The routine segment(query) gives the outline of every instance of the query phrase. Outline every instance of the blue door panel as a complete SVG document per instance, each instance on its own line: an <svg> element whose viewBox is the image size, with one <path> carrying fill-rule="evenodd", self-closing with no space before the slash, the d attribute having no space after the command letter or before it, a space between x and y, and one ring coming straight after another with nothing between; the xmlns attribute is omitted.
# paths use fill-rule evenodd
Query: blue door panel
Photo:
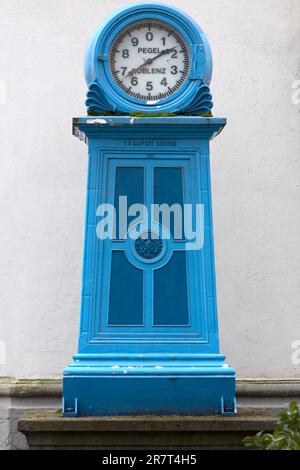
<svg viewBox="0 0 300 470"><path fill-rule="evenodd" d="M128 207L134 204L144 204L144 167L124 167L120 166L115 168L115 183L114 185L115 189L114 206L118 216L119 210L119 196L127 196L127 201ZM118 238L123 238L123 234L119 234L119 218L117 215L116 220L116 233ZM133 218L134 217L128 217L128 226Z"/></svg>
<svg viewBox="0 0 300 470"><path fill-rule="evenodd" d="M154 203L159 205L163 204L167 204L171 207L172 205L177 204L183 207L184 200L183 191L183 167L154 167ZM174 218L172 213L170 227L170 231L173 237L175 236L174 233ZM183 225L182 223L181 232L183 234Z"/></svg>
<svg viewBox="0 0 300 470"><path fill-rule="evenodd" d="M123 251L114 251L112 254L110 291L108 324L111 326L124 325L128 326L131 325L143 325L143 272L130 264Z"/></svg>
<svg viewBox="0 0 300 470"><path fill-rule="evenodd" d="M155 271L154 276L154 325L167 326L189 326L189 310L187 290L186 261L186 253L182 251L183 252L174 252L169 262L163 267Z"/></svg>
<svg viewBox="0 0 300 470"><path fill-rule="evenodd" d="M162 240L163 249L157 251L159 261L147 256L143 261L142 256L129 256L128 251L138 251L141 244L117 235L117 239L113 241L109 239L102 241L102 248L99 252L99 266L103 266L103 272L111 272L110 276L100 276L100 285L97 286L93 341L109 338L117 341L121 339L135 342L147 338L159 341L170 336L167 328L171 325L174 338L184 338L195 335L201 340L206 341L207 336L206 319L202 294L195 296L196 286L203 283L201 258L202 254L198 252L185 252L185 240L179 239ZM107 202L114 205L116 209L116 225L118 229L118 200L120 196L127 196L127 206L144 203L150 212L150 204L165 204L171 205L197 202L198 197L190 183L192 173L196 171L194 154L183 154L180 159L166 153L147 159L145 155L134 152L130 154L103 154L103 170L107 176L102 198ZM171 224L171 235L174 234L174 224ZM133 218L128 218L129 225Z"/></svg>

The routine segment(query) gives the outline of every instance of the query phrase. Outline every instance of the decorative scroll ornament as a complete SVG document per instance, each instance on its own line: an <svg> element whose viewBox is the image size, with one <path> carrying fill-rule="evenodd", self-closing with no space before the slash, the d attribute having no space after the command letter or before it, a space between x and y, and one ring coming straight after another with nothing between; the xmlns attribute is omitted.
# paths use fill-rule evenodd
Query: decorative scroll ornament
<svg viewBox="0 0 300 470"><path fill-rule="evenodd" d="M101 85L96 80L89 85L86 102L88 116L89 115L118 114L128 114L121 111L117 106L110 103L106 97ZM202 84L189 104L185 107L169 115L199 115L212 117L211 111L213 106L212 96L208 85ZM139 113L143 116L151 116L151 113ZM156 113L152 114L156 116L163 115L168 115L164 113ZM135 112L130 114L136 114Z"/></svg>
<svg viewBox="0 0 300 470"><path fill-rule="evenodd" d="M199 88L190 104L185 107L181 110L182 114L189 115L197 114L196 115L212 116L211 111L213 107L212 94L210 93L210 89L208 85L203 84Z"/></svg>
<svg viewBox="0 0 300 470"><path fill-rule="evenodd" d="M116 111L116 106L109 103L102 88L98 82L94 80L89 86L87 94L87 98L85 103L87 108L88 115L100 115L104 114L113 113Z"/></svg>

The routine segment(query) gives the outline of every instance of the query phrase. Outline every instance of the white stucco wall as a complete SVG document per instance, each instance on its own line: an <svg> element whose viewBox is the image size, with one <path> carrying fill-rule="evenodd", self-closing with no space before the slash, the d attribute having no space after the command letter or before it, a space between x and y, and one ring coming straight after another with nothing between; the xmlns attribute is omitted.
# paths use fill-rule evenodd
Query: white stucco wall
<svg viewBox="0 0 300 470"><path fill-rule="evenodd" d="M300 200L300 106L292 103L292 82L300 78L300 0L172 0L173 5L183 9L199 22L208 35L213 50L214 72L212 87L215 105L214 115L228 117L228 127L212 144L212 171L218 300L220 324L221 350L236 368L239 377L297 377L300 367L291 363L292 342L300 338L300 220L299 216ZM83 55L90 36L106 14L129 2L96 0L0 0L0 186L1 190L0 225L0 374L26 377L59 376L76 349L80 297L87 148L71 135L71 117L85 114L84 102Z"/></svg>

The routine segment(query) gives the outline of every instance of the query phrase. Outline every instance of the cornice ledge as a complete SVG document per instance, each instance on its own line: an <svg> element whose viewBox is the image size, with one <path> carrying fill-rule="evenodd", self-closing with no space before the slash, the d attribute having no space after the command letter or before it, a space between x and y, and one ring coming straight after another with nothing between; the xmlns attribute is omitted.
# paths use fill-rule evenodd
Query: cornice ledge
<svg viewBox="0 0 300 470"><path fill-rule="evenodd" d="M225 118L221 118L198 116L178 116L166 117L112 116L100 116L79 117L73 118L73 135L84 141L89 137L105 139L112 139L117 134L118 138L133 135L145 136L145 131L151 130L151 138L155 138L158 135L162 136L166 135L174 137L177 139L211 139L220 133L225 126L227 122Z"/></svg>
<svg viewBox="0 0 300 470"><path fill-rule="evenodd" d="M6 377L0 377L0 397L55 397L60 398L62 394L62 379L58 378L42 378L38 379ZM245 379L237 379L237 396L240 397L282 397L291 398L295 397L300 398L300 379L296 378L282 378L266 379L262 378L256 379L249 378Z"/></svg>
<svg viewBox="0 0 300 470"><path fill-rule="evenodd" d="M251 378L237 379L237 397L266 398L300 398L300 378L280 378L276 379L272 378L263 378L259 379Z"/></svg>
<svg viewBox="0 0 300 470"><path fill-rule="evenodd" d="M62 380L58 378L48 378L36 379L24 378L4 377L0 377L0 397L47 397L61 397L62 391Z"/></svg>

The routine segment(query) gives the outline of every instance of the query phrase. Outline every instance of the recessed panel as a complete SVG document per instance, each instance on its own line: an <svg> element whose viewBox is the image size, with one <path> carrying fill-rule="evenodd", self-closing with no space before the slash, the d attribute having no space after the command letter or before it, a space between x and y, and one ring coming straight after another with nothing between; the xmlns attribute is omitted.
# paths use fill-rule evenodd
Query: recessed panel
<svg viewBox="0 0 300 470"><path fill-rule="evenodd" d="M169 228L171 233L174 238L180 239L184 237L183 224L183 169L179 167L154 167L154 204L167 205L170 207L175 204L180 205L180 210L177 214L173 211L170 211L170 219ZM162 223L166 226L166 218L164 221L163 216L161 211L160 216L156 218L157 222ZM177 217L178 225L178 230L175 232L175 217ZM182 222L180 224L180 213Z"/></svg>
<svg viewBox="0 0 300 470"><path fill-rule="evenodd" d="M108 322L108 326L131 326L135 325L139 326L143 326L143 271L133 266L127 259L124 252L120 251L112 251L111 275Z"/></svg>
<svg viewBox="0 0 300 470"><path fill-rule="evenodd" d="M177 251L173 253L173 255L167 264L154 272L154 326L185 326L189 325L189 313L187 289L186 262L186 253Z"/></svg>
<svg viewBox="0 0 300 470"><path fill-rule="evenodd" d="M116 211L116 230L117 238L124 239L124 234L119 222L120 211L119 198L121 196L127 196L127 208L135 204L144 204L144 168L140 167L116 167L115 176L115 199L114 204ZM127 229L130 222L135 218L133 216L127 218ZM124 217L126 216L125 212L121 215Z"/></svg>

